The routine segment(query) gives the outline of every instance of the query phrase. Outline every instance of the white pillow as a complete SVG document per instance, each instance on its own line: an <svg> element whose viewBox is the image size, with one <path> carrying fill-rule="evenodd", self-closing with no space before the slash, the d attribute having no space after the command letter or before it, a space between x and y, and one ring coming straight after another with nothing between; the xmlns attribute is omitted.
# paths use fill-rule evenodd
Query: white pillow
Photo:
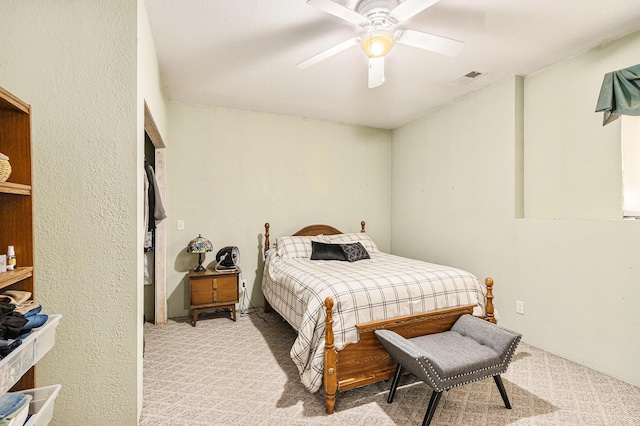
<svg viewBox="0 0 640 426"><path fill-rule="evenodd" d="M327 242L323 239L327 237L321 235L317 236L284 236L276 238L277 255L283 258L303 258L310 259L312 252L312 246L311 241L316 241Z"/></svg>
<svg viewBox="0 0 640 426"><path fill-rule="evenodd" d="M371 239L366 233L342 233L344 234L328 235L324 236L327 242L335 244L347 243L360 242L364 247L368 253L376 253L380 251L375 244Z"/></svg>

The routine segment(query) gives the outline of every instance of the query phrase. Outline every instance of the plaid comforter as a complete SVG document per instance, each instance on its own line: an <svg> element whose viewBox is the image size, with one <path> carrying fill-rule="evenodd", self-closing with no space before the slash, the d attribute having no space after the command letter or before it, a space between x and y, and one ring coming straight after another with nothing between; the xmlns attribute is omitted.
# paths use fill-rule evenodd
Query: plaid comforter
<svg viewBox="0 0 640 426"><path fill-rule="evenodd" d="M273 250L268 253L265 263L262 287L265 296L270 305L297 330L298 336L289 354L298 368L302 382L310 392L316 392L322 384L325 335L325 298L331 296L335 302L333 311L335 342L336 349L342 349L346 344L359 341L356 324L462 305L477 304L484 311L486 289L475 276L462 270L382 253L370 253L371 258L355 262L311 260L300 258L282 258Z"/></svg>

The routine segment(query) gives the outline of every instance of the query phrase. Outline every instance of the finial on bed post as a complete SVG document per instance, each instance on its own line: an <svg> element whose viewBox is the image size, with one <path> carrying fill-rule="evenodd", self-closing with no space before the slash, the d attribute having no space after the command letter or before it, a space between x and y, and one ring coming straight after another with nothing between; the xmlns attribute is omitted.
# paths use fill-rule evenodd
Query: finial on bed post
<svg viewBox="0 0 640 426"><path fill-rule="evenodd" d="M269 249L270 247L269 232L270 225L269 223L265 223L265 237L264 252L266 256L266 253Z"/></svg>
<svg viewBox="0 0 640 426"><path fill-rule="evenodd" d="M488 277L485 281L485 283L487 290L486 297L485 320L495 324L497 323L494 314L493 296L492 289L494 282L492 278Z"/></svg>
<svg viewBox="0 0 640 426"><path fill-rule="evenodd" d="M364 233L365 233L365 223L366 225L365 221L361 221L361 232Z"/></svg>
<svg viewBox="0 0 640 426"><path fill-rule="evenodd" d="M326 410L327 414L333 414L335 407L335 398L337 390L337 352L334 345L333 323L332 312L334 301L330 296L325 299L326 317L325 324L324 377L325 399Z"/></svg>

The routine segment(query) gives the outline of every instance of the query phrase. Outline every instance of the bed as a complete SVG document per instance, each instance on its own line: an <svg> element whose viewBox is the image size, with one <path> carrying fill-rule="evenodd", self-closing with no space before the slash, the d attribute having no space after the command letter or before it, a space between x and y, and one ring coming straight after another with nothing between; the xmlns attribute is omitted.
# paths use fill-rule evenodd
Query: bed
<svg viewBox="0 0 640 426"><path fill-rule="evenodd" d="M396 365L375 337L374 330L383 328L390 329L408 338L448 330L461 315L473 314L495 323L492 288L494 280L487 278L483 286L474 275L462 270L382 253L365 232L365 222L362 220L360 233L344 233L330 225L309 225L290 236L277 237L275 247L271 247L269 222L265 224L264 243L265 261L262 286L265 299L265 312L273 309L297 331L298 335L290 354L299 371L301 381L310 392L316 392L324 385L326 411L330 414L334 412L337 393L390 378ZM318 247L336 247L337 243L348 250L356 247L355 261L312 260L311 255L318 257Z"/></svg>

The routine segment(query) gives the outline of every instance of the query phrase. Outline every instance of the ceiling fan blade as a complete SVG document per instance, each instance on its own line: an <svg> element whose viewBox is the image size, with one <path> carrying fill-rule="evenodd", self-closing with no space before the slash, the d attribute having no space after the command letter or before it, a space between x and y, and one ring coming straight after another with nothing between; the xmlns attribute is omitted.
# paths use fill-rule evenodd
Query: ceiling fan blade
<svg viewBox="0 0 640 426"><path fill-rule="evenodd" d="M397 6L390 12L389 16L398 23L402 22L409 19L429 7L438 2L440 0L406 0Z"/></svg>
<svg viewBox="0 0 640 426"><path fill-rule="evenodd" d="M381 86L385 82L384 69L384 57L378 58L369 58L368 83L368 87L373 88Z"/></svg>
<svg viewBox="0 0 640 426"><path fill-rule="evenodd" d="M368 24L369 22L368 18L342 5L330 0L307 0L307 4L315 7L335 16L357 25Z"/></svg>
<svg viewBox="0 0 640 426"><path fill-rule="evenodd" d="M444 37L413 30L400 30L396 32L396 41L399 43L431 51L453 57L458 55L462 50L464 46L463 42Z"/></svg>
<svg viewBox="0 0 640 426"><path fill-rule="evenodd" d="M360 38L356 37L345 41L328 49L313 56L297 64L298 69L305 69L346 49L355 45L359 44Z"/></svg>

